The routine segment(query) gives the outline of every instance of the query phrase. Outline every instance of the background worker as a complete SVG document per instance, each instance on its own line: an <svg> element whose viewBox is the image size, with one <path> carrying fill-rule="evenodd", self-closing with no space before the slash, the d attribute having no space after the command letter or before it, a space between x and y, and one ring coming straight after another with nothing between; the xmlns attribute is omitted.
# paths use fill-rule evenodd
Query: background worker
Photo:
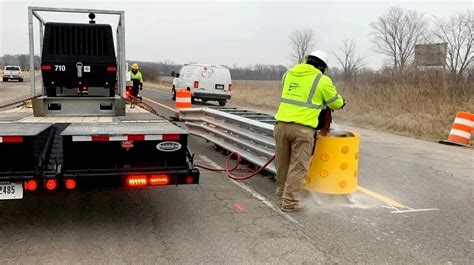
<svg viewBox="0 0 474 265"><path fill-rule="evenodd" d="M290 69L283 77L282 83L283 87L280 105L275 117L277 121L274 130L274 137L276 141L276 164L277 168L276 185L277 183L276 194L281 205L281 210L290 212L304 209L305 205L300 200L299 195L303 188L305 175L308 171L313 149L316 132L319 123L318 118L322 110L328 107L334 110L343 108L345 101L338 93L330 78L324 74L327 68L327 54L318 50L305 57L305 63L299 64Z"/></svg>
<svg viewBox="0 0 474 265"><path fill-rule="evenodd" d="M132 95L135 97L137 97L140 89L141 91L143 88L143 78L141 72L139 71L139 67L137 63L134 63L131 67L130 75L131 77L131 81L133 82L133 86Z"/></svg>

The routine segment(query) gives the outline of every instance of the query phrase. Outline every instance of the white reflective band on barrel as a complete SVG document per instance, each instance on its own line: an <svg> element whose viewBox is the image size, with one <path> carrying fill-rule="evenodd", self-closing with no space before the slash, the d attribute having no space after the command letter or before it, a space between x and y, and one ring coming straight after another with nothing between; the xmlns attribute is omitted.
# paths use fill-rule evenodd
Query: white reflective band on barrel
<svg viewBox="0 0 474 265"><path fill-rule="evenodd" d="M321 72L320 74L319 72L314 79L308 98L306 102L303 102L295 100L283 98L282 97L281 102L284 103L299 106L315 109L326 109L326 105L317 105L312 103L312 100L316 92L319 81L322 76Z"/></svg>
<svg viewBox="0 0 474 265"><path fill-rule="evenodd" d="M456 124L460 124L468 126L472 128L473 126L474 128L474 121L472 121L462 118L455 118L455 119L454 123Z"/></svg>
<svg viewBox="0 0 474 265"><path fill-rule="evenodd" d="M191 103L191 97L176 97L176 102L183 103Z"/></svg>
<svg viewBox="0 0 474 265"><path fill-rule="evenodd" d="M456 129L451 129L450 134L451 135L455 135L463 138L470 139L471 135L471 133Z"/></svg>

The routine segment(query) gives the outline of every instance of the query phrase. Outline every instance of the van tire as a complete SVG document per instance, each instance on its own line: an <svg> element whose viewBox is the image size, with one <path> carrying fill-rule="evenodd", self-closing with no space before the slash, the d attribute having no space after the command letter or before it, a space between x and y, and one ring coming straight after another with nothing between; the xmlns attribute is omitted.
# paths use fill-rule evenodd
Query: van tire
<svg viewBox="0 0 474 265"><path fill-rule="evenodd" d="M172 100L176 100L176 91L174 86L173 85L172 92Z"/></svg>
<svg viewBox="0 0 474 265"><path fill-rule="evenodd" d="M21 78L20 77L19 82L23 82L23 78Z"/></svg>
<svg viewBox="0 0 474 265"><path fill-rule="evenodd" d="M3 82L7 82L8 81L7 78L3 78Z"/></svg>
<svg viewBox="0 0 474 265"><path fill-rule="evenodd" d="M223 107L224 106L226 105L226 100L221 100L217 102L219 103L219 105Z"/></svg>
<svg viewBox="0 0 474 265"><path fill-rule="evenodd" d="M195 102L195 98L193 97L191 97L191 103L194 104Z"/></svg>

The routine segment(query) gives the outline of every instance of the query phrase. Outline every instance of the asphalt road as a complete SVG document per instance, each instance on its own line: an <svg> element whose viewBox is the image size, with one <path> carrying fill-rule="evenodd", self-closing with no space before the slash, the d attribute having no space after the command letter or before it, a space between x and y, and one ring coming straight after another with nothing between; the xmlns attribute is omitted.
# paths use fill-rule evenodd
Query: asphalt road
<svg viewBox="0 0 474 265"><path fill-rule="evenodd" d="M259 175L250 180L238 183L230 180L221 174L203 171L200 185L139 190L95 190L79 192L28 195L21 201L0 201L0 255L3 264L111 263L115 264L132 263L275 263L308 264L357 263L390 264L410 263L427 264L472 264L474 260L474 192L474 151L364 129L352 128L361 134L359 185L365 188L364 192L357 191L352 195L353 203L336 201L335 198L321 197L327 204L316 205L311 196L306 196L306 203L311 206L306 212L285 214L277 209L274 197L274 182L270 176ZM200 164L211 166L224 164L225 155L203 140L193 136L190 140L190 146ZM165 116L171 116L173 103L168 94L145 88L142 95ZM404 207L394 207L391 200ZM0 88L0 98L4 98L3 92Z"/></svg>

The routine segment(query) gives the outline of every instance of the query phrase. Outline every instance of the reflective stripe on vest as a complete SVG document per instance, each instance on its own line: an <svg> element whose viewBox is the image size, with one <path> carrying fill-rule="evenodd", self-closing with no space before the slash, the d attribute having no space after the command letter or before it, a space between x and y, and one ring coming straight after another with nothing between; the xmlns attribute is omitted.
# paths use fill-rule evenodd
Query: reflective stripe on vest
<svg viewBox="0 0 474 265"><path fill-rule="evenodd" d="M336 94L335 96L326 102L326 104L330 104L334 102L339 98L339 94Z"/></svg>
<svg viewBox="0 0 474 265"><path fill-rule="evenodd" d="M316 75L306 102L303 102L295 100L283 98L281 98L281 102L284 103L303 107L315 109L326 109L326 105L320 105L314 104L313 105L312 100L316 92L318 84L322 75L321 73L320 73ZM286 77L286 73L283 79L284 81Z"/></svg>

